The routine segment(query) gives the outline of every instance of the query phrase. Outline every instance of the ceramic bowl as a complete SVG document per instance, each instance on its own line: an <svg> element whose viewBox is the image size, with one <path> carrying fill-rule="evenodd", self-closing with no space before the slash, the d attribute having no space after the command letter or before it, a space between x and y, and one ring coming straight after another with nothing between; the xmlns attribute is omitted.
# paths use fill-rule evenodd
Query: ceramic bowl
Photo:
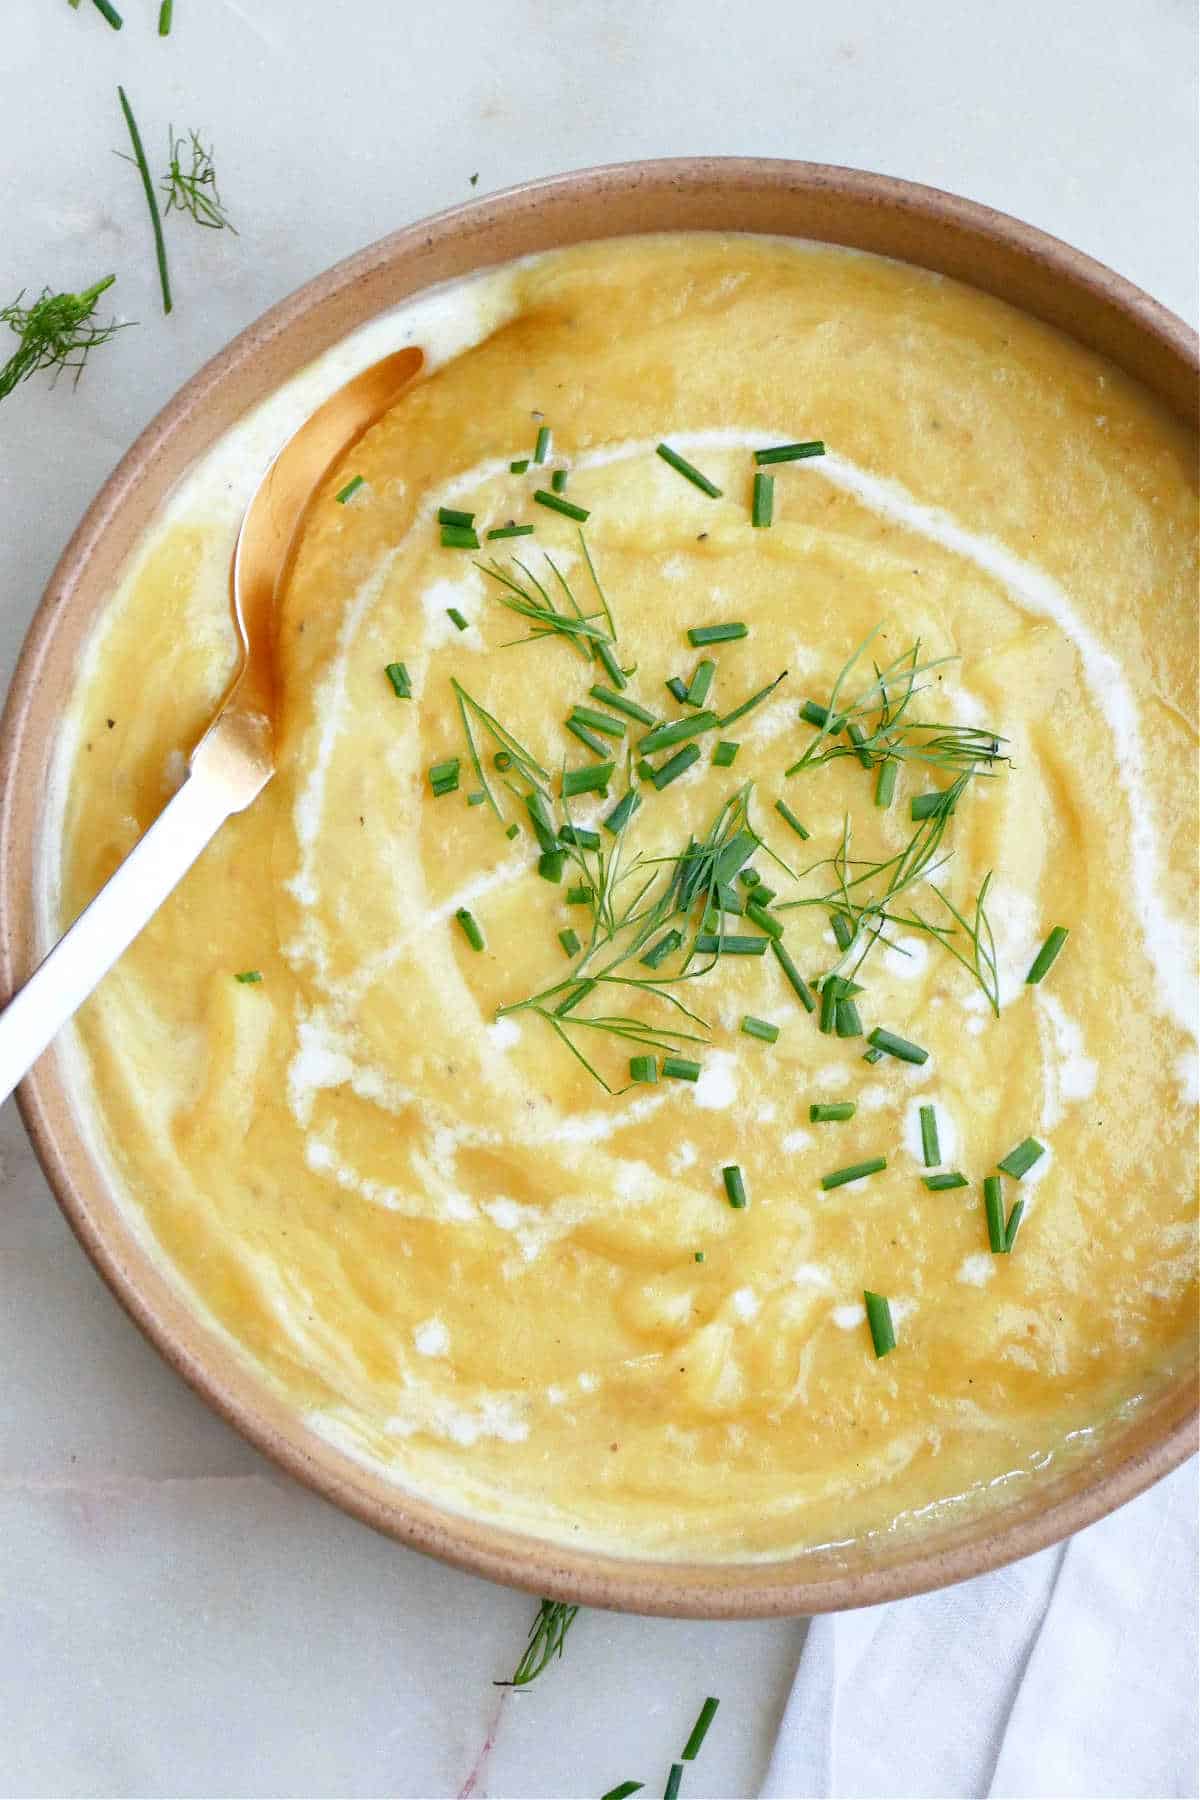
<svg viewBox="0 0 1200 1800"><path fill-rule="evenodd" d="M95 499L64 552L29 632L0 727L0 978L11 992L44 951L36 927L37 849L51 753L82 648L130 553L179 476L242 414L343 335L422 289L528 254L583 241L647 232L713 230L793 235L878 252L958 279L1011 302L1113 360L1182 414L1196 406L1196 336L1153 300L1078 252L1022 223L951 195L877 175L799 162L703 158L614 166L538 181L403 228L315 279L265 315L195 376L139 438ZM811 1613L885 1601L969 1577L1042 1548L1098 1518L1167 1473L1195 1448L1196 1378L1181 1379L1107 1433L1069 1468L1012 1485L1009 1496L974 1516L931 1524L919 1533L752 1565L622 1559L538 1540L454 1514L367 1471L317 1438L193 1312L136 1238L91 1151L52 1047L19 1090L21 1112L48 1180L82 1245L121 1303L173 1367L226 1419L281 1467L372 1527L458 1566L550 1597L647 1613L716 1617Z"/></svg>

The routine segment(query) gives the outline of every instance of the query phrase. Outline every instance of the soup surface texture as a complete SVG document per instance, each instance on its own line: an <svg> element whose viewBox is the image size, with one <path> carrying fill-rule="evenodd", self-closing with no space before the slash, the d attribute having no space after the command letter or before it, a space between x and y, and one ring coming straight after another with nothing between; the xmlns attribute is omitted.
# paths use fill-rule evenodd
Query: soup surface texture
<svg viewBox="0 0 1200 1800"><path fill-rule="evenodd" d="M1189 1353L1194 1308L1193 980L1195 597L1194 446L1147 395L1098 358L979 292L868 256L752 238L695 236L591 245L495 273L382 322L229 437L185 486L136 557L93 645L63 745L56 906L66 921L92 894L162 807L233 666L226 583L231 538L265 446L357 367L410 335L435 347L429 371L331 473L309 512L280 609L278 774L253 809L231 821L79 1017L79 1088L136 1219L198 1305L322 1436L448 1506L571 1542L668 1557L761 1557L863 1536L1031 1478L1150 1391ZM863 1296L886 1299L896 1348L877 1357ZM1054 926L1070 935L1043 981L1025 977ZM755 450L816 440L826 453L756 465ZM878 1027L919 1048L921 1061L871 1054ZM1029 1137L1043 1150L1020 1180L997 1165ZM982 1182L998 1173L1001 1222L990 1229ZM659 748L649 722L692 721ZM605 795L576 775L612 761ZM824 1176L881 1161L878 1171L825 1187ZM656 452L665 441L717 494Z"/></svg>

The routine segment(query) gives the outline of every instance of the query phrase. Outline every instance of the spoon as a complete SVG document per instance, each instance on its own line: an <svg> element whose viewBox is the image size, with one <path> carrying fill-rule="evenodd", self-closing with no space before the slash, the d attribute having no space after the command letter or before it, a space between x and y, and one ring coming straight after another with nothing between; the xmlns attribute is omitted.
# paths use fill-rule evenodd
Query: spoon
<svg viewBox="0 0 1200 1800"><path fill-rule="evenodd" d="M228 817L249 807L274 775L275 666L274 627L277 585L308 502L328 469L386 410L423 364L423 351L409 346L370 366L330 397L286 442L255 491L240 528L232 565L232 607L242 654L237 674L218 712L192 753L186 780L127 857L0 1014L0 1100L5 1099L170 894Z"/></svg>

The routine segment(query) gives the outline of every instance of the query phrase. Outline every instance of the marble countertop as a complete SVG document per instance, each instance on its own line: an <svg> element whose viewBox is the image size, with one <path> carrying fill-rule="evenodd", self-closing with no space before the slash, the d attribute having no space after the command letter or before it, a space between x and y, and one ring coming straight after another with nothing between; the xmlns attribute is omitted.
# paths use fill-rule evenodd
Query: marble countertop
<svg viewBox="0 0 1200 1800"><path fill-rule="evenodd" d="M102 351L78 389L32 381L0 405L0 666L6 681L42 586L85 504L136 434L188 375L264 308L350 250L422 214L529 177L595 162L680 153L758 153L854 164L944 186L1026 218L1101 258L1190 319L1196 310L1193 9L1183 0L1011 0L1004 8L858 0L827 10L762 0L750 12L705 0L511 0L503 7L462 0L452 12L389 0L176 0L173 37L154 36L158 0L118 0L127 24L115 34L86 0L8 0L0 46L0 166L8 171L0 261L0 301L27 287L79 288L114 269L119 313L142 322ZM203 1407L146 1346L95 1276L53 1205L10 1102L0 1115L0 1793L12 1795L594 1795L629 1774L658 1784L707 1691L724 1703L688 1792L732 1798L757 1792L802 1640L803 1623L695 1624L587 1613L577 1621L565 1658L530 1691L501 1698L491 1679L509 1673L532 1615L531 1601L400 1550L289 1483ZM197 126L215 143L225 199L242 235L173 232L176 313L160 316L141 192L122 163L116 82L125 83L157 160L169 127Z"/></svg>

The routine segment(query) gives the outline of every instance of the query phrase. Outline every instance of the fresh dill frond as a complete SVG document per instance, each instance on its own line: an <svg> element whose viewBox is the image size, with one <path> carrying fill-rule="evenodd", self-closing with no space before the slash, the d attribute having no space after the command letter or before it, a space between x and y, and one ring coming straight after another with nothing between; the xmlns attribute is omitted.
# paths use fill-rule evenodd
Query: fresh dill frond
<svg viewBox="0 0 1200 1800"><path fill-rule="evenodd" d="M800 758L785 771L787 777L838 758L853 756L868 768L890 761L908 761L951 772L990 773L993 765L1009 760L1002 747L1007 741L997 732L976 727L914 720L909 713L916 696L928 686L918 678L957 659L949 656L922 661L920 639L886 666L874 665L874 679L855 696L842 698L856 665L881 628L876 626L852 653L835 680L827 705L811 707L811 715L820 719L816 733Z"/></svg>
<svg viewBox="0 0 1200 1800"><path fill-rule="evenodd" d="M504 590L497 596L506 608L529 622L533 628L528 637L509 640L504 647L559 635L588 659L592 654L591 645L599 640L612 642L606 627L594 623L601 613L585 614L578 604L569 586L548 554L546 560L566 595L571 611L564 611L554 605L545 586L518 557L510 560L524 580L511 573L494 557L490 563L477 562L476 566Z"/></svg>
<svg viewBox="0 0 1200 1800"><path fill-rule="evenodd" d="M0 319L20 340L16 350L0 369L0 400L12 392L19 384L45 368L55 370L55 377L64 370L72 370L77 385L91 350L112 338L124 325L115 321L103 326L93 319L98 299L117 279L112 274L80 293L53 293L47 287L29 307L23 305L24 291L9 305L0 310Z"/></svg>
<svg viewBox="0 0 1200 1800"><path fill-rule="evenodd" d="M455 695L467 743L468 753L480 787L496 817L503 820L503 815L480 757L472 726L473 722L489 735L501 754L509 760L505 766L548 799L550 790L550 775L523 745L452 676L451 687ZM522 791L510 781L505 783L515 794Z"/></svg>
<svg viewBox="0 0 1200 1800"><path fill-rule="evenodd" d="M521 1687L529 1684L541 1674L555 1656L562 1657L566 1635L579 1611L578 1606L543 1599L530 1629L528 1643L511 1678L506 1681L496 1681L494 1685L506 1687Z"/></svg>
<svg viewBox="0 0 1200 1800"><path fill-rule="evenodd" d="M187 213L200 227L217 230L227 229L238 235L221 202L211 148L205 148L197 131L189 130L187 143L169 127L169 166L159 184L166 199L164 217L176 210ZM189 157L191 166L184 166Z"/></svg>

